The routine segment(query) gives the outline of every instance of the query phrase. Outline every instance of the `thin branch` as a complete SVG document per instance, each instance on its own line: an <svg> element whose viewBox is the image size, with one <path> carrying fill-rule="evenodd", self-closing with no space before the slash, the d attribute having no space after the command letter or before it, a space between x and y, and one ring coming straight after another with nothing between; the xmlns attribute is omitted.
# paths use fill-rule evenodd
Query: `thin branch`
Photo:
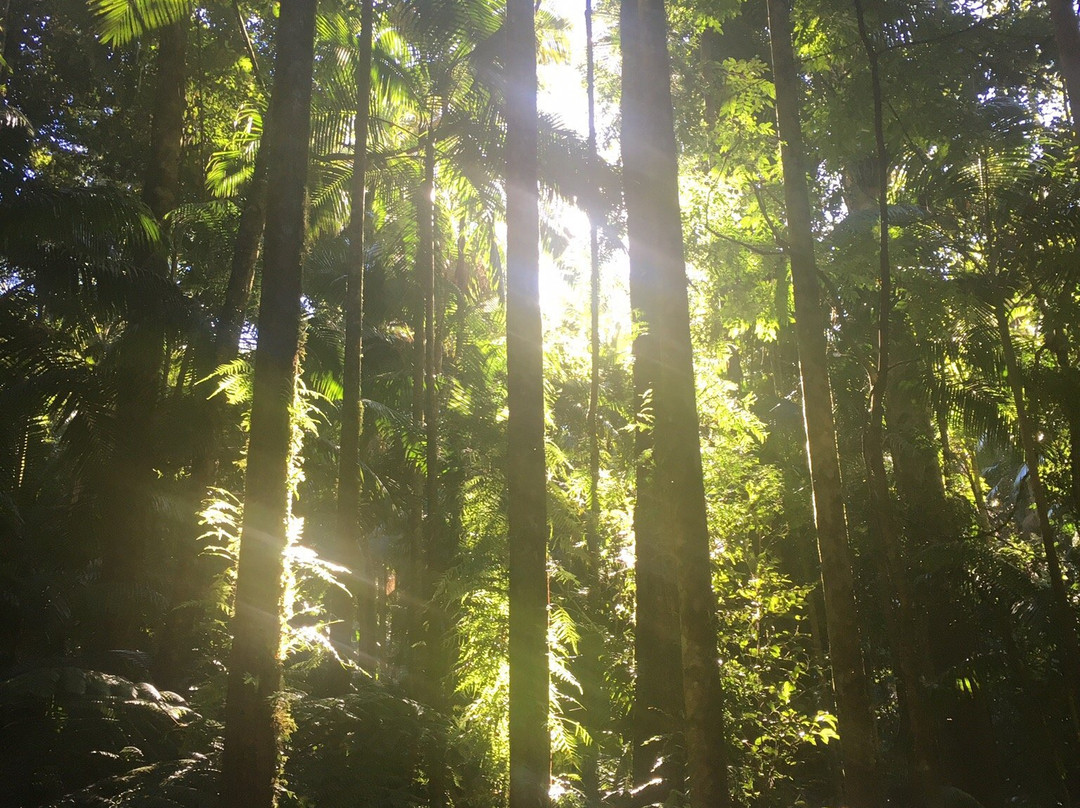
<svg viewBox="0 0 1080 808"><path fill-rule="evenodd" d="M233 8L243 41L249 58L252 64L252 72L255 79L261 90L265 93L266 87L262 72L259 66L258 58L248 31L242 11L239 4L239 0L233 0Z"/></svg>
<svg viewBox="0 0 1080 808"><path fill-rule="evenodd" d="M772 233L775 241L782 251L787 246L787 242L781 231L769 215L762 192L760 183L753 183L753 189L756 201L757 201L764 220Z"/></svg>
<svg viewBox="0 0 1080 808"><path fill-rule="evenodd" d="M910 42L901 42L874 49L879 56L884 53L936 43L950 39L978 29L988 24L999 20L1008 15L1004 15L986 17L979 20L969 26L951 31L921 40L914 40Z"/></svg>
<svg viewBox="0 0 1080 808"><path fill-rule="evenodd" d="M717 230L710 225L706 224L703 226L712 236L744 248L758 255L768 256L783 255L787 253L783 247L771 248L745 241L725 234Z"/></svg>

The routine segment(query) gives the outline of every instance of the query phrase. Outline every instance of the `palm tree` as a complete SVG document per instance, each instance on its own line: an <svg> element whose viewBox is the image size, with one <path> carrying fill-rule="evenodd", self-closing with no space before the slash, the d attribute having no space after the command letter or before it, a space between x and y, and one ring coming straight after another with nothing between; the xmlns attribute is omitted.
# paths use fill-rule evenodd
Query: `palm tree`
<svg viewBox="0 0 1080 808"><path fill-rule="evenodd" d="M349 244L345 307L345 332L341 435L338 463L337 544L341 560L355 568L355 608L349 593L338 590L332 611L339 621L332 630L332 638L339 649L344 649L353 637L353 614L359 617L361 664L370 667L375 660L376 638L374 591L374 575L368 543L360 532L358 520L361 494L360 467L360 442L363 419L361 393L365 252L365 200L374 16L373 0L364 0L361 9L358 57L356 67L356 111L354 123L354 149L348 234Z"/></svg>
<svg viewBox="0 0 1080 808"><path fill-rule="evenodd" d="M304 203L308 156L316 0L293 0L282 4L277 29L277 69L275 74L271 147L268 181L266 251L259 316L260 331L256 358L242 534L235 601L234 638L229 668L221 790L224 806L267 808L274 805L278 763L280 660L282 577L288 513L288 461L291 440L290 411L294 396L301 309L301 255L305 240Z"/></svg>

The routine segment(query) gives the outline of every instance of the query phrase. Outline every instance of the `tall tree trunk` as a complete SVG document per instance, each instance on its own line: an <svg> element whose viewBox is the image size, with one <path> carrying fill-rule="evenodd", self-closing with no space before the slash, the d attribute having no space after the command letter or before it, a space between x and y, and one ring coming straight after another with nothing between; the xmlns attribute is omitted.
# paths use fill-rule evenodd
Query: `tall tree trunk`
<svg viewBox="0 0 1080 808"><path fill-rule="evenodd" d="M120 341L116 406L116 440L104 504L109 536L103 555L103 578L107 586L117 592L137 592L137 582L145 573L152 535L156 533L152 504L154 425L162 383L162 369L165 359L165 335L162 310L151 302L129 313L127 328ZM177 203L185 105L187 18L159 30L156 89L152 111L149 153L144 176L142 198L160 224ZM143 644L137 619L138 609L118 598L108 598L101 640L104 649L133 648ZM155 252L144 256L144 269L164 278L169 274L168 262L165 253Z"/></svg>
<svg viewBox="0 0 1080 808"><path fill-rule="evenodd" d="M904 318L894 320L891 354L896 357L889 374L886 418L898 503L898 520L906 536L911 565L921 583L915 590L916 612L922 616L918 628L926 638L928 678L937 685L935 705L938 758L944 780L977 797L985 805L999 804L1002 799L1001 763L989 717L988 695L970 665L980 650L980 628L971 621L964 606L966 591L963 571L936 568L925 560L961 540L962 530L953 515L948 501L927 392L930 388L925 362ZM955 686L956 678L966 676L973 686L966 692Z"/></svg>
<svg viewBox="0 0 1080 808"><path fill-rule="evenodd" d="M354 118L354 156L352 169L350 218L346 233L348 242L346 289L344 305L345 327L341 435L338 463L337 520L336 552L339 561L351 568L350 582L352 593L335 590L329 607L336 621L331 627L331 640L341 656L349 657L354 633L354 620L359 617L360 647L359 664L370 670L375 669L374 572L368 539L361 533L359 517L361 491L360 468L360 443L363 426L362 373L366 203L365 198L368 135L370 108L373 29L373 0L363 0L361 8L361 29L358 39L359 50L356 68L356 110ZM348 678L340 675L335 689L342 690Z"/></svg>
<svg viewBox="0 0 1080 808"><path fill-rule="evenodd" d="M253 286L266 219L267 183L270 132L265 129L240 218L231 261L230 275L219 315L213 361L219 366L235 359L238 354L246 314ZM272 111L267 110L268 121L272 116Z"/></svg>
<svg viewBox="0 0 1080 808"><path fill-rule="evenodd" d="M510 808L542 808L547 805L550 776L550 741L548 729L549 664L546 633L548 595L546 569L547 538L542 325L539 300L539 221L537 135L538 130L535 17L533 0L507 0L506 39L506 113L507 327L508 455L507 468L509 535L509 689Z"/></svg>
<svg viewBox="0 0 1080 808"><path fill-rule="evenodd" d="M1055 40L1057 47L1060 72L1063 78L1074 130L1080 137L1080 26L1073 0L1048 0Z"/></svg>
<svg viewBox="0 0 1080 808"><path fill-rule="evenodd" d="M204 441L198 448L192 460L188 490L192 521L190 531L181 535L175 550L177 561L169 607L157 641L158 650L154 662L155 681L161 686L178 691L186 687L195 652L197 609L191 605L202 598L209 581L201 578L198 562L199 546L192 539L202 533L199 511L209 488L215 484L223 449L225 403L220 396L214 396L214 379L210 377L216 368L236 358L256 269L265 221L266 203L266 164L268 149L265 135L255 163L254 172L241 215L234 244L226 293L218 317L217 331L212 348L195 347L196 382L192 391L196 406L202 409L205 419Z"/></svg>
<svg viewBox="0 0 1080 808"><path fill-rule="evenodd" d="M894 661L903 691L903 712L908 731L912 774L928 799L940 785L937 761L935 723L925 683L929 676L925 637L919 631L910 564L900 538L898 521L884 459L884 430L885 400L889 389L892 303L892 272L890 254L888 188L889 160L884 133L883 96L878 54L868 32L862 0L854 0L858 29L870 70L873 104L873 126L875 138L875 173L879 228L879 258L876 367L871 387L868 420L864 434L864 456L867 470L870 510L878 537L883 547L886 571L890 582L888 597L891 616L889 627L893 635Z"/></svg>
<svg viewBox="0 0 1080 808"><path fill-rule="evenodd" d="M724 716L717 655L716 602L711 583L712 569L701 458L678 187L678 176L667 44L667 23L663 0L623 0L623 118L622 147L629 242L630 282L640 324L651 340L655 366L646 369L652 381L654 483L662 529L671 534L676 561L682 658L685 745L690 804L694 808L730 805L725 744Z"/></svg>
<svg viewBox="0 0 1080 808"><path fill-rule="evenodd" d="M418 135L417 149L421 158L421 181L415 192L415 207L417 222L417 238L414 269L415 295L413 302L413 325L411 408L412 423L419 430L424 429L427 356L427 280L433 271L434 259L434 162L427 159L429 152L433 155L434 117L432 113L428 119L428 127ZM408 557L397 583L403 606L403 618L401 622L402 647L405 651L404 663L411 673L417 694L424 700L429 692L424 673L426 657L422 647L424 613L429 582L426 541L428 525L425 515L427 478L420 479L419 469L410 472L413 490L417 492L408 516L407 532L409 543Z"/></svg>
<svg viewBox="0 0 1080 808"><path fill-rule="evenodd" d="M433 170L433 161L429 163L426 156L433 145L433 122L427 132L421 135L418 149L422 157L422 178L416 202L417 230L416 270L417 295L414 316L414 340L412 406L414 420L419 424L424 420L425 373L427 353L426 341L427 333L426 323L427 303L426 279L432 271L434 259L434 210L433 203L434 177L428 173L429 167Z"/></svg>
<svg viewBox="0 0 1080 808"><path fill-rule="evenodd" d="M423 540L424 588L420 595L426 612L424 631L424 658L421 664L425 681L425 700L440 709L447 708L449 700L444 687L452 665L445 653L445 641L448 628L446 616L434 601L436 584L452 563L454 549L448 541L440 500L438 376L441 355L438 323L435 227L435 207L433 202L427 210L431 221L425 219L419 230L429 240L423 247L424 263L417 266L422 301L424 329L423 382L423 415L425 446L425 470L423 490ZM423 155L424 191L430 201L434 197L436 160L435 141L431 136L425 142ZM445 790L435 790L435 801L441 804L445 799ZM441 789L445 784L435 784Z"/></svg>
<svg viewBox="0 0 1080 808"><path fill-rule="evenodd" d="M675 554L672 534L663 527L655 475L652 395L658 384L657 372L660 362L656 335L640 328L633 341L633 378L637 427L635 438L635 499L633 525L635 540L635 688L632 721L633 751L633 786L641 790L638 803L666 803L672 791L684 791L685 755L680 737L683 714L682 657ZM620 4L620 36L625 60L636 54L639 19L637 4L633 1ZM636 83L641 80L638 71L622 70L622 99L624 128L633 116L646 115ZM645 285L633 282L630 286L631 309L642 312L648 304ZM633 143L629 140L623 144L624 161Z"/></svg>
<svg viewBox="0 0 1080 808"><path fill-rule="evenodd" d="M435 230L435 207L432 203L431 241L428 250L431 260L421 267L420 281L424 302L424 407L425 463L423 532L424 544L424 582L423 600L426 611L423 667L428 703L444 714L449 714L452 689L450 682L453 662L447 641L449 626L447 616L436 599L436 584L450 567L455 550L450 541L440 504L439 432L438 379L441 360L441 335L437 320L438 314ZM431 808L442 808L448 804L450 784L445 776L446 766L441 751L437 749L430 763L429 804ZM430 136L425 144L424 159L425 186L433 200L435 184L435 141Z"/></svg>
<svg viewBox="0 0 1080 808"><path fill-rule="evenodd" d="M437 564L427 564L429 574L439 572L436 558L439 554L436 546L440 539L438 497L438 414L436 380L436 322L435 291L436 285L434 203L435 143L430 135L425 142L424 155L424 192L429 202L426 212L427 217L419 228L427 240L424 251L424 263L418 266L420 286L423 304L424 338L423 371L423 409L425 436L424 528L425 557ZM434 580L429 580L425 596L433 594Z"/></svg>
<svg viewBox="0 0 1080 808"><path fill-rule="evenodd" d="M589 610L583 625L580 642L583 724L593 741L582 749L580 773L586 808L598 808L601 803L599 772L599 746L601 719L605 698L602 688L600 657L603 646L603 634L589 621L599 607L600 503L599 499L600 441L598 418L600 384L600 271L598 210L594 204L589 211L590 227L590 382L587 421L589 453L588 513L586 519L586 553L585 576L587 591L586 606ZM595 67L593 33L593 0L585 0L586 79L589 161L594 166L598 158L595 107Z"/></svg>
<svg viewBox="0 0 1080 808"><path fill-rule="evenodd" d="M221 797L225 808L267 808L274 805L278 767L279 701L282 580L288 516L288 462L291 438L290 411L294 395L301 312L301 259L305 236L304 203L308 156L316 0L283 0L276 33L277 56L273 97L268 184L266 240L245 491L245 503L233 625L233 643L227 687Z"/></svg>
<svg viewBox="0 0 1080 808"><path fill-rule="evenodd" d="M1080 519L1080 369L1075 367L1070 358L1070 345L1071 329L1064 327L1047 334L1044 341L1055 357L1066 393L1060 404L1069 427L1069 503L1074 515Z"/></svg>
<svg viewBox="0 0 1080 808"><path fill-rule="evenodd" d="M1052 598L1052 612L1051 621L1058 649L1067 700L1075 732L1080 733L1080 648L1077 637L1075 620L1065 583L1057 549L1054 529L1050 521L1048 498L1041 477L1039 451L1032 422L1029 415L1022 374L1013 341L1005 301L999 300L995 307L995 317L1004 357L1008 383L1015 406L1022 450L1037 514L1040 535L1043 545Z"/></svg>
<svg viewBox="0 0 1080 808"><path fill-rule="evenodd" d="M811 218L799 108L799 80L794 60L789 9L785 0L768 0L768 9L779 136L780 135L803 405L826 616L843 763L846 804L852 808L876 808L883 802L877 740L862 652L844 508L828 371L825 313L820 297L811 227Z"/></svg>

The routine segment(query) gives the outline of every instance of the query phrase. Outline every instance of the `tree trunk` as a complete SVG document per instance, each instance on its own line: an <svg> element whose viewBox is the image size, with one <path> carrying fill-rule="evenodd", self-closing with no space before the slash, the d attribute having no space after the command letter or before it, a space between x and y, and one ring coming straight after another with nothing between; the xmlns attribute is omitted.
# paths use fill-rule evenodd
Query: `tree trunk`
<svg viewBox="0 0 1080 808"><path fill-rule="evenodd" d="M600 657L603 647L603 634L589 621L599 603L600 503L599 499L600 443L598 424L600 381L600 262L597 218L600 214L594 207L589 211L590 227L590 381L587 423L589 454L588 512L586 519L586 549L585 580L587 588L586 608L588 609L580 639L582 703L582 723L593 741L582 749L580 773L586 808L599 808L601 801L599 773L599 740L605 701ZM585 0L586 76L589 160L594 166L598 158L595 112L595 71L592 0Z"/></svg>
<svg viewBox="0 0 1080 808"><path fill-rule="evenodd" d="M1054 529L1050 521L1048 498L1041 479L1039 451L1032 422L1029 417L1021 370L1013 342L1005 303L999 300L995 308L995 317L1004 357L1008 384L1012 394L1017 416L1017 426L1036 510L1046 563L1052 597L1052 611L1051 622L1060 656L1061 671L1074 731L1080 734L1080 649L1078 645L1075 620L1064 580L1056 545Z"/></svg>
<svg viewBox="0 0 1080 808"><path fill-rule="evenodd" d="M832 399L826 357L825 313L820 297L813 247L810 206L805 171L805 156L799 116L799 80L794 60L789 9L784 0L768 0L768 5L778 126L782 156L803 405L824 598L843 764L846 804L852 808L876 808L883 802L876 734L862 652L832 410Z"/></svg>
<svg viewBox="0 0 1080 808"><path fill-rule="evenodd" d="M200 535L203 528L199 521L199 511L209 488L216 483L219 462L222 458L225 403L220 396L213 396L215 380L209 377L217 368L236 358L256 269L265 221L267 144L265 132L238 226L226 292L218 318L217 331L212 348L195 347L196 383L193 390L194 406L201 408L205 418L204 443L198 447L192 462L188 489L192 522L189 533L181 535L176 548L177 563L169 608L157 642L158 648L154 663L155 681L171 690L182 690L187 686L190 669L195 653L197 610L190 605L202 597L209 582L201 578L198 563L199 546L191 539Z"/></svg>
<svg viewBox="0 0 1080 808"><path fill-rule="evenodd" d="M884 444L884 417L890 370L892 298L892 271L890 253L888 189L889 161L884 132L883 96L878 55L869 34L861 0L854 0L858 29L870 68L873 103L873 125L875 137L875 195L878 205L879 237L879 257L876 367L870 393L869 418L864 434L864 452L868 481L870 513L884 551L885 567L891 584L888 595L890 617L889 628L894 637L894 663L903 691L903 714L907 727L913 777L928 799L940 788L934 715L925 684L929 674L925 634L920 632L914 595L912 571L900 537L898 520L885 465Z"/></svg>
<svg viewBox="0 0 1080 808"><path fill-rule="evenodd" d="M276 34L277 53L271 126L276 133L270 140L266 241L245 490L245 503L233 625L233 643L227 687L221 797L225 808L267 808L274 805L278 764L280 661L282 579L288 515L287 467L291 441L290 412L294 394L301 311L301 259L305 236L304 203L308 156L316 0L286 0L282 3Z"/></svg>
<svg viewBox="0 0 1080 808"><path fill-rule="evenodd" d="M633 376L637 429L635 437L636 473L633 524L635 539L635 690L632 719L633 753L633 784L638 790L650 782L655 784L641 791L637 803L667 803L672 792L685 790L685 756L679 736L683 721L682 657L675 557L671 533L663 529L655 475L652 395L657 386L658 353L656 336L643 329L638 331L633 343ZM621 3L620 35L624 54L635 54L638 20L636 1ZM637 71L622 70L624 127L631 114L642 115L641 102L635 83L640 80ZM642 283L630 284L631 308L640 312L648 303ZM624 160L632 143L623 143Z"/></svg>
<svg viewBox="0 0 1080 808"><path fill-rule="evenodd" d="M416 267L417 296L414 317L414 340L412 406L414 420L419 424L423 421L425 402L425 371L427 355L426 341L427 335L426 319L427 309L427 299L426 280L432 271L434 261L433 226L434 213L433 204L434 177L428 173L429 166L433 170L433 162L429 163L426 156L432 147L434 134L430 123L428 131L420 136L419 151L423 155L422 176L416 203L417 230Z"/></svg>
<svg viewBox="0 0 1080 808"><path fill-rule="evenodd" d="M337 520L336 550L339 562L352 569L349 581L352 593L335 590L329 607L336 621L331 627L331 640L340 655L347 659L351 654L355 618L359 618L360 645L359 664L370 670L375 670L374 576L369 545L360 528L359 511L361 492L360 467L360 443L363 426L362 371L365 250L365 196L368 132L370 110L373 16L373 0L362 0L356 82L357 104L354 119L354 156L352 169L350 219L347 227L348 251L344 308L345 326L341 435L338 463ZM336 690L343 692L347 674L338 678Z"/></svg>
<svg viewBox="0 0 1080 808"><path fill-rule="evenodd" d="M109 534L103 555L103 581L114 592L134 592L146 571L152 537L157 533L152 506L154 425L162 383L162 369L165 359L165 330L161 308L151 303L128 313L128 322L118 352L115 449L104 498L105 530ZM149 153L141 198L160 224L177 203L185 105L187 18L160 29L157 59L157 79L151 121ZM101 639L102 649L135 648L143 644L136 608L122 598L108 597ZM153 252L143 257L143 269L165 278L169 269L165 253Z"/></svg>
<svg viewBox="0 0 1080 808"><path fill-rule="evenodd" d="M238 354L247 309L253 286L266 218L267 182L270 133L265 129L256 159L253 174L239 222L231 263L231 268L225 297L219 314L213 361L219 366L235 359ZM272 111L267 110L268 121L272 115Z"/></svg>
<svg viewBox="0 0 1080 808"><path fill-rule="evenodd" d="M729 806L724 718L717 654L716 603L711 583L712 569L701 458L678 187L677 153L674 132L665 8L662 0L623 0L623 121L622 146L630 257L630 283L640 326L648 335L655 364L644 369L652 382L654 486L661 528L670 535L676 560L682 664L685 745L690 805L694 808Z"/></svg>
<svg viewBox="0 0 1080 808"><path fill-rule="evenodd" d="M1059 372L1063 377L1066 393L1061 405L1069 428L1069 503L1075 517L1080 519L1080 370L1073 365L1070 358L1070 345L1071 329L1063 328L1055 333L1048 334L1045 339L1045 343L1055 356Z"/></svg>
<svg viewBox="0 0 1080 808"><path fill-rule="evenodd" d="M965 586L963 571L937 568L926 563L926 558L961 540L962 529L953 517L947 496L926 392L930 386L922 356L904 319L895 320L892 343L895 360L889 374L886 418L898 503L898 521L906 536L909 559L915 579L921 581L914 593L916 615L921 615L918 630L925 636L927 647L925 667L929 680L937 685L935 704L938 757L944 780L977 797L985 806L1002 802L1001 762L989 720L988 695L971 668L971 662L980 652L979 627L972 623L964 606ZM954 685L959 676L967 676L974 686L966 693Z"/></svg>
<svg viewBox="0 0 1080 808"><path fill-rule="evenodd" d="M1060 72L1064 83L1074 130L1080 137L1080 59L1080 26L1073 0L1048 0L1055 41L1057 46Z"/></svg>
<svg viewBox="0 0 1080 808"><path fill-rule="evenodd" d="M537 139L538 130L534 0L507 0L506 41L506 108L507 332L508 452L507 471L509 535L509 689L510 808L542 808L547 805L550 776L550 742L548 728L549 667L546 631L548 595L546 569L547 538L542 325L539 301L539 225Z"/></svg>

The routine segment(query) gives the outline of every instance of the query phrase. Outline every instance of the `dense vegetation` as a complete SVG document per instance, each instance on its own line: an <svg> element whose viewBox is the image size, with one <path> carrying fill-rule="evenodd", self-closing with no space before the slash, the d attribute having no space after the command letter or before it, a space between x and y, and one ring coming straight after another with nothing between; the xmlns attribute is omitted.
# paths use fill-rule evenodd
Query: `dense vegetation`
<svg viewBox="0 0 1080 808"><path fill-rule="evenodd" d="M1080 806L1080 27L1073 2L883 0L559 0L5 0L0 11L0 804L15 806L458 806L910 807Z"/></svg>

